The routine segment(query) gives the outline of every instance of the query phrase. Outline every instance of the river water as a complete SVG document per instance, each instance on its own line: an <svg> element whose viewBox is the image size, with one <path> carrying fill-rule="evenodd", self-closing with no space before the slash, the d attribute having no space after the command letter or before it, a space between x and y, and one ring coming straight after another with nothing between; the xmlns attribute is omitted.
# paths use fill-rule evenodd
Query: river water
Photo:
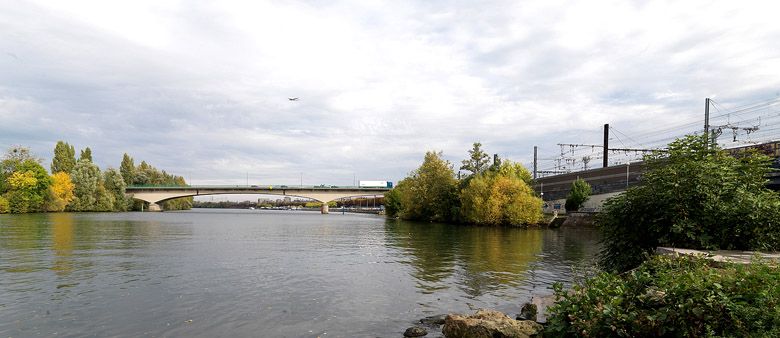
<svg viewBox="0 0 780 338"><path fill-rule="evenodd" d="M403 331L424 316L450 312L470 312L479 307L495 308L513 314L535 294L549 294L552 282L569 282L592 267L599 234L593 229L517 229L474 227L390 220L375 215L253 210L197 210L159 213L64 213L17 215L0 215L0 337L56 336L61 337L109 336L292 337L401 337Z"/></svg>

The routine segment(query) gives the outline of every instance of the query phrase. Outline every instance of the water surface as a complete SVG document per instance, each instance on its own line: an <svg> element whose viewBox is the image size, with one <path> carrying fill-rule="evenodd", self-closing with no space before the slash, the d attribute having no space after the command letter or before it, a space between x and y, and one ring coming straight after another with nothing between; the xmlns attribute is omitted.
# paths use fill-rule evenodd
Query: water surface
<svg viewBox="0 0 780 338"><path fill-rule="evenodd" d="M552 282L568 282L592 265L599 237L593 229L517 229L473 227L388 220L380 216L352 214L321 215L315 212L236 210L195 210L186 212L0 215L0 337L50 336L156 336L373 337L400 337L404 329L423 316L451 312L469 312L482 306L513 313L534 294L549 294Z"/></svg>

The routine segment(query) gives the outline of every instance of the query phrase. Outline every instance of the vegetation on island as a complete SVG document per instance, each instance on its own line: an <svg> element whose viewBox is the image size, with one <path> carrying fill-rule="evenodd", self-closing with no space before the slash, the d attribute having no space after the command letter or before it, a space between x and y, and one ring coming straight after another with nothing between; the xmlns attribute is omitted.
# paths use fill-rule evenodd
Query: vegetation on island
<svg viewBox="0 0 780 338"><path fill-rule="evenodd" d="M132 158L125 154L120 170L110 168L102 172L93 162L91 149L88 147L81 151L77 161L74 146L60 140L55 146L49 174L43 166L41 160L30 153L29 149L21 147L11 148L0 162L0 213L56 212L61 211L113 211L140 210L142 202L129 200L125 194L126 185L139 184L187 185L182 177L167 174L143 162L138 167L134 167ZM162 207L166 210L187 209L191 207L192 197L163 202Z"/></svg>
<svg viewBox="0 0 780 338"><path fill-rule="evenodd" d="M456 174L453 166L449 161L444 160L441 152L427 152L420 167L410 173L408 177L400 181L393 190L385 194L385 205L387 214L405 219L414 220L464 223L486 225L522 225L538 223L542 218L542 201L531 188L531 174L521 164L506 160L502 161L496 156L491 165L489 156L482 149L482 144L477 141L469 152L469 158L463 160L460 169L466 171L467 175Z"/></svg>

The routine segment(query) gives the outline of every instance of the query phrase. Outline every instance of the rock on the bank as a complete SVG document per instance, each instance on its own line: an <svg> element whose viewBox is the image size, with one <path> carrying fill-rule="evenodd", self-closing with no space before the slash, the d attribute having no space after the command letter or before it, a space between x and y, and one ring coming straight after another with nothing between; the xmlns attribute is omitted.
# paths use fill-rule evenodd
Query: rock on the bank
<svg viewBox="0 0 780 338"><path fill-rule="evenodd" d="M543 329L542 325L532 321L521 321L515 320L498 311L486 309L479 309L474 315L468 316L457 314L451 314L446 317L442 332L447 338L526 338L533 337L541 333Z"/></svg>
<svg viewBox="0 0 780 338"><path fill-rule="evenodd" d="M403 335L406 337L419 337L424 336L428 334L427 330L425 328L414 326L416 327L410 327L405 331Z"/></svg>

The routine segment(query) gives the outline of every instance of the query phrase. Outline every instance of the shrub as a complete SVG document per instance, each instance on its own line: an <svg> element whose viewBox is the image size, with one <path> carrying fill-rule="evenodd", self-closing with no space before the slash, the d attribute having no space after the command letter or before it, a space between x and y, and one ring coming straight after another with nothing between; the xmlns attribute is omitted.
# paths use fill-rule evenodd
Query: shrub
<svg viewBox="0 0 780 338"><path fill-rule="evenodd" d="M8 213L10 212L10 208L8 200L0 196L0 214L4 213Z"/></svg>
<svg viewBox="0 0 780 338"><path fill-rule="evenodd" d="M652 336L685 337L780 337L780 269L758 262L748 265L726 265L721 268L713 267L703 258L688 257L656 256L632 271L621 275L605 272L568 291L563 290L560 283L554 286L557 303L548 309L548 326L544 333L545 337L647 337Z"/></svg>
<svg viewBox="0 0 780 338"><path fill-rule="evenodd" d="M770 158L756 153L748 153L733 157L707 143L702 137L689 136L669 144L669 153L657 153L645 158L648 170L643 176L641 185L631 188L621 195L607 201L597 219L597 224L602 230L604 247L600 257L600 265L607 270L621 272L635 267L644 260L645 255L651 252L658 246L671 246L698 249L773 250L780 249L780 195L765 188L765 174L770 171Z"/></svg>
<svg viewBox="0 0 780 338"><path fill-rule="evenodd" d="M570 192L566 199L565 205L566 211L575 211L579 210L584 203L589 198L591 191L591 186L587 182L582 179L578 178L572 184Z"/></svg>

